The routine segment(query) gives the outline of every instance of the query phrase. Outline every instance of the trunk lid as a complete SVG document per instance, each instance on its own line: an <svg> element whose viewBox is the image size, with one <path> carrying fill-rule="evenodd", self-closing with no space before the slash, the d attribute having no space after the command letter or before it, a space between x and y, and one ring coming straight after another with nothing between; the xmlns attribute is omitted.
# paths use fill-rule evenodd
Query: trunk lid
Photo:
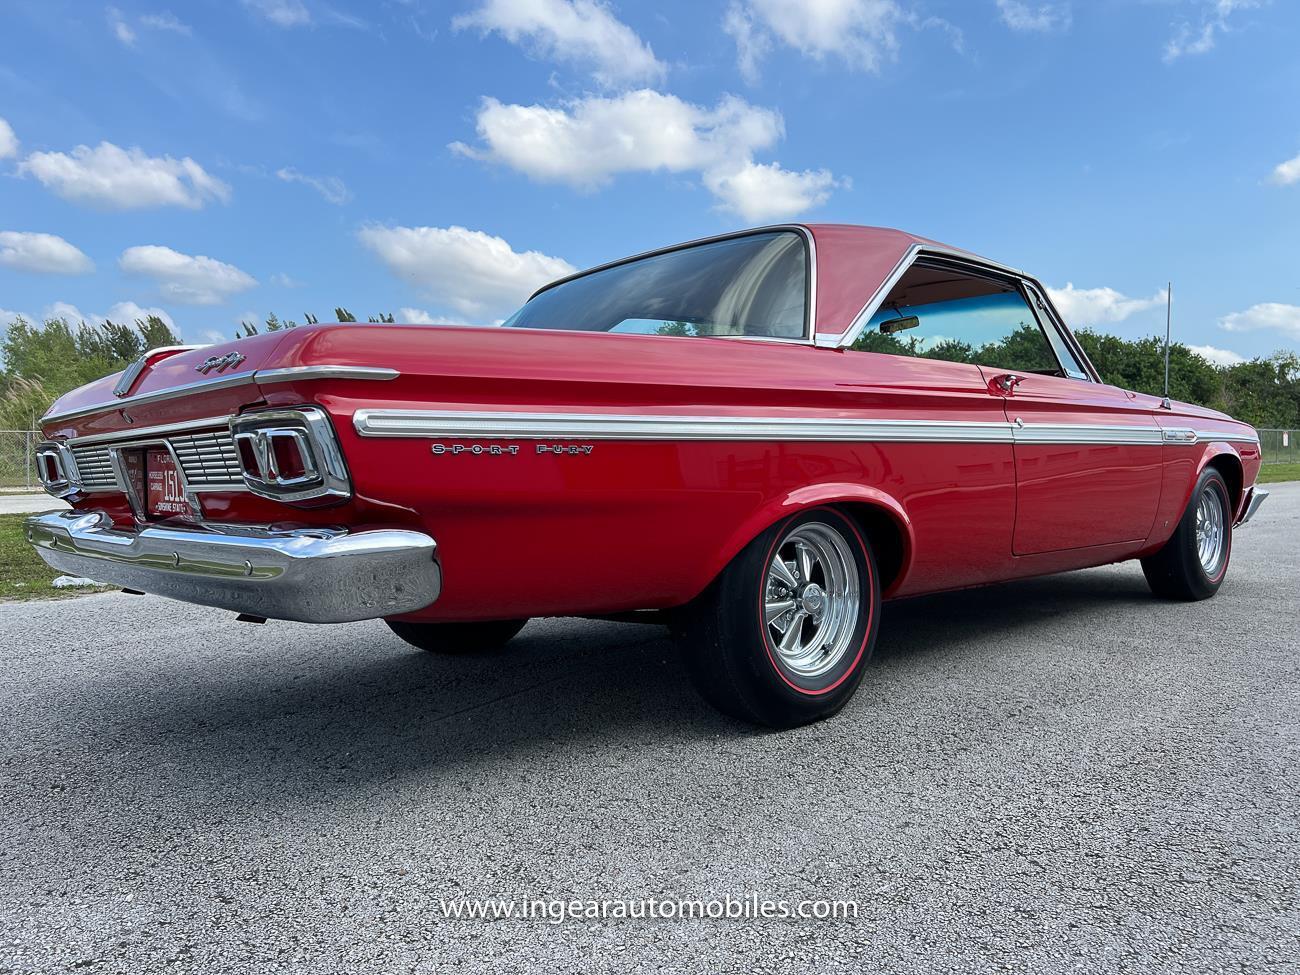
<svg viewBox="0 0 1300 975"><path fill-rule="evenodd" d="M122 371L73 390L56 400L41 425L46 436L71 438L130 430L134 428L228 415L262 397L252 378L256 370L276 362L276 348L285 340L286 332L275 332L194 349L167 356L146 366L122 397L113 391L123 375Z"/></svg>

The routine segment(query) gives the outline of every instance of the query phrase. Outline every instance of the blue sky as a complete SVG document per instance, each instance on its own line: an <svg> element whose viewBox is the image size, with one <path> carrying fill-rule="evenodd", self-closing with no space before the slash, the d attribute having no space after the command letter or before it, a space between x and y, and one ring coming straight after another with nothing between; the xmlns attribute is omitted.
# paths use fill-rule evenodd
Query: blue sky
<svg viewBox="0 0 1300 975"><path fill-rule="evenodd" d="M1163 282L1174 280L1176 335L1224 360L1300 345L1300 6L1290 0L711 0L599 3L588 0L141 0L2 0L0 82L0 324L14 313L128 317L139 309L161 309L189 341L228 338L243 317L330 318L335 305L417 321L492 322L503 318L538 284L573 269L691 237L787 219L893 225L1025 268L1049 283L1070 322L1133 337L1163 331Z"/></svg>

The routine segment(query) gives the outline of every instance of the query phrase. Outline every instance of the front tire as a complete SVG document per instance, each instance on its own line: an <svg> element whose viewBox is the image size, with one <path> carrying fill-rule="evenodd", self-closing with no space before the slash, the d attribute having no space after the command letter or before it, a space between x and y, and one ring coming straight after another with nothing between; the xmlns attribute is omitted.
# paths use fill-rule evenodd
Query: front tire
<svg viewBox="0 0 1300 975"><path fill-rule="evenodd" d="M490 652L504 647L528 623L527 619L502 621L426 623L386 620L387 625L396 635L409 644L426 652L450 655L470 655Z"/></svg>
<svg viewBox="0 0 1300 975"><path fill-rule="evenodd" d="M1163 598L1187 601L1202 600L1215 595L1224 580L1230 559L1232 539L1232 507L1226 483L1218 471L1210 466L1199 477L1187 508L1169 541L1156 553L1141 560L1144 574L1154 594Z"/></svg>
<svg viewBox="0 0 1300 975"><path fill-rule="evenodd" d="M784 730L825 718L839 711L857 690L874 646L879 622L881 598L875 558L859 527L841 511L822 507L792 517L762 533L735 557L686 615L682 646L686 667L702 696L722 712L749 722Z"/></svg>

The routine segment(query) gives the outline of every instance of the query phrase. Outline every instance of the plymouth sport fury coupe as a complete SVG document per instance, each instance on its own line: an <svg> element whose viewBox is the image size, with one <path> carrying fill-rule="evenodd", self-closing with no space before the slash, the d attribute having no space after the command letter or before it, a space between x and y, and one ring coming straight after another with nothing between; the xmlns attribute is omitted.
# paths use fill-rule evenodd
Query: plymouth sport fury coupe
<svg viewBox="0 0 1300 975"><path fill-rule="evenodd" d="M543 287L500 328L325 324L245 338L224 347L155 349L123 372L65 395L44 418L38 465L47 489L73 509L30 518L27 537L51 567L106 583L234 611L242 618L334 622L381 618L403 639L424 650L457 653L503 646L533 616L577 615L667 622L681 639L685 663L704 696L727 713L769 726L788 727L835 713L856 690L875 643L883 600L1137 559L1157 596L1189 600L1213 596L1228 570L1233 528L1249 519L1266 495L1254 485L1261 459L1256 431L1219 413L1106 385L1033 276L902 231L838 225L767 227L683 244L591 269Z"/></svg>

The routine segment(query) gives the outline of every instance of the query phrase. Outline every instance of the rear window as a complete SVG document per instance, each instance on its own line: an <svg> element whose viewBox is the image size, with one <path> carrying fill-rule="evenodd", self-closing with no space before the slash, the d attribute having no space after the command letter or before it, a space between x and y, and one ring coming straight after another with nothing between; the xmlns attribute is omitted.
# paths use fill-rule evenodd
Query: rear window
<svg viewBox="0 0 1300 975"><path fill-rule="evenodd" d="M737 237L683 248L627 262L572 279L538 294L503 324L507 327L683 336L744 336L798 339L806 334L808 291L808 254L803 236L790 230Z"/></svg>

